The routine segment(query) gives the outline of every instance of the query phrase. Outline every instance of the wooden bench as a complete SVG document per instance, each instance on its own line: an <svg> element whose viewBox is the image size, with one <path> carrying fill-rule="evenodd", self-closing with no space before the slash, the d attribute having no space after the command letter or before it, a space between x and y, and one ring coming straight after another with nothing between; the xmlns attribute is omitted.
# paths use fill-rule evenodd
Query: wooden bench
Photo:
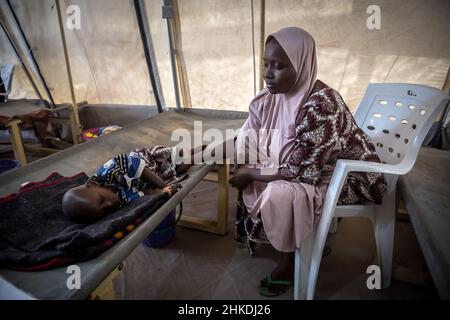
<svg viewBox="0 0 450 320"><path fill-rule="evenodd" d="M413 169L406 175L399 177L399 188L422 251L435 286L441 298L450 299L450 151L423 147Z"/></svg>

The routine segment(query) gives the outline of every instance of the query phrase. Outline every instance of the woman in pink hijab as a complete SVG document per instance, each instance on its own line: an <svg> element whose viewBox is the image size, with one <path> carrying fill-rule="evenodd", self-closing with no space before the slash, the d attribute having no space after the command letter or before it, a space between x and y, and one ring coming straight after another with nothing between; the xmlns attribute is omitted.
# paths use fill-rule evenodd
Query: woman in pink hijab
<svg viewBox="0 0 450 320"><path fill-rule="evenodd" d="M264 79L267 86L250 103L248 118L241 129L236 141L236 163L242 165L230 181L239 191L235 241L245 244L252 255L259 243L270 243L276 250L286 253L275 269L260 283L259 290L262 295L269 296L280 295L289 289L293 278L294 262L294 252L311 233L320 218L323 202L337 159L348 159L380 162L374 147L369 138L356 124L353 116L338 92L316 79L317 65L314 39L308 32L296 27L288 27L270 35L266 41L264 60ZM340 197L339 204L353 204L368 201L380 204L386 185L383 175L374 173L350 173Z"/></svg>

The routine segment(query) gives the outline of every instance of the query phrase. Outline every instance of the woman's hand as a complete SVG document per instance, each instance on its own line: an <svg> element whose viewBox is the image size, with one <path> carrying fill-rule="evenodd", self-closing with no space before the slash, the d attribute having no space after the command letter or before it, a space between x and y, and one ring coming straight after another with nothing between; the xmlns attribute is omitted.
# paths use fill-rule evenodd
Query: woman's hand
<svg viewBox="0 0 450 320"><path fill-rule="evenodd" d="M248 168L243 167L239 169L229 181L230 184L234 187L240 190L242 190L246 188L249 184L255 180L255 175L256 177L258 169Z"/></svg>
<svg viewBox="0 0 450 320"><path fill-rule="evenodd" d="M241 167L241 168L237 170L236 174L228 181L232 186L237 188L241 190L245 189L250 183L254 181L258 181L268 183L279 180L283 180L290 181L281 175L279 171L272 175L265 174L261 174L260 170L252 168Z"/></svg>

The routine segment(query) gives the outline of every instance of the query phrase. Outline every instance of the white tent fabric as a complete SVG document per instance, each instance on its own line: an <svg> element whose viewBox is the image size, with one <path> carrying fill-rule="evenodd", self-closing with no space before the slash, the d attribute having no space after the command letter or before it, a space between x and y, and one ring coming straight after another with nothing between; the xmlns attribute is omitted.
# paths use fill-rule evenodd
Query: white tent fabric
<svg viewBox="0 0 450 320"><path fill-rule="evenodd" d="M20 99L25 98L39 98L34 92L33 88L26 75L24 70L20 64L15 53L13 49L7 40L6 35L0 27L0 64L8 64L10 63L15 65L14 75L13 76L12 91L8 98Z"/></svg>
<svg viewBox="0 0 450 320"><path fill-rule="evenodd" d="M316 40L319 78L339 91L352 110L356 108L369 82L407 82L442 88L450 65L450 2L446 0L316 0L266 0L266 35L285 26L296 25L308 30ZM246 110L254 93L253 84L252 32L251 0L178 0L184 53L192 104L196 108ZM155 100L152 93L132 0L62 0L63 13L68 6L74 4L81 8L81 30L66 30L77 100L92 103L155 105ZM31 44L38 63L56 102L69 102L70 96L54 0L11 0L25 34ZM162 17L162 0L145 0L165 101L168 106L175 106L166 24ZM36 97L22 70L18 67L14 78L12 98ZM379 5L381 12L381 30L369 30L365 22L371 14L366 11L370 5ZM17 62L5 37L0 32L0 62ZM260 0L254 0L255 40L255 53L259 54Z"/></svg>

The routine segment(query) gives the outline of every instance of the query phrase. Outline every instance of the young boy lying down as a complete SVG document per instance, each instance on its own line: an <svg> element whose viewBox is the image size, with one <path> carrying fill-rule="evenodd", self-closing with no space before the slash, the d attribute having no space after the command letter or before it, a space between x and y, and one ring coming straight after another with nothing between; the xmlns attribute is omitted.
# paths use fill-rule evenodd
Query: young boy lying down
<svg viewBox="0 0 450 320"><path fill-rule="evenodd" d="M128 154L122 153L100 166L95 174L89 178L85 185L80 186L70 189L64 194L62 206L64 214L72 221L78 223L90 223L144 195L164 193L171 197L181 186L178 182L186 177L186 172L192 164L182 164L176 165L172 158L173 147L158 146L136 149ZM194 150L191 150L191 157L194 157Z"/></svg>

